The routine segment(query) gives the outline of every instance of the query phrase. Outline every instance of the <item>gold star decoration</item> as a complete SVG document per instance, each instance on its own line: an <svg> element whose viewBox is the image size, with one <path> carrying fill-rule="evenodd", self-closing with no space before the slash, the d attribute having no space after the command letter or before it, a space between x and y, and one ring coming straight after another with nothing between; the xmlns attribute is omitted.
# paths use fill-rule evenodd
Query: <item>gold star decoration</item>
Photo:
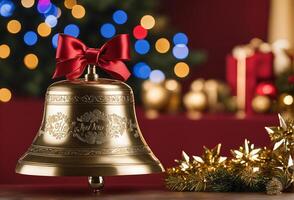
<svg viewBox="0 0 294 200"><path fill-rule="evenodd" d="M227 157L220 156L221 144L218 144L218 145L211 149L208 149L208 148L204 146L204 152L202 156L202 157L197 156L193 156L193 163L195 164L202 169L205 169L209 171L213 171L222 166L224 168L226 163Z"/></svg>
<svg viewBox="0 0 294 200"><path fill-rule="evenodd" d="M294 122L290 120L286 121L283 118L280 114L278 115L279 119L279 123L280 125L276 127L265 127L265 128L268 133L271 140L274 144L273 151L274 149L274 151L283 146L285 147L288 152L288 150L293 151L294 149Z"/></svg>
<svg viewBox="0 0 294 200"><path fill-rule="evenodd" d="M259 161L261 161L260 154L262 149L260 148L256 148L255 149L254 144L250 144L250 142L246 139L245 138L244 145L244 146L239 147L239 150L231 150L231 152L234 158L233 157L232 162L236 164L240 164L246 166L250 165L251 163L255 163Z"/></svg>

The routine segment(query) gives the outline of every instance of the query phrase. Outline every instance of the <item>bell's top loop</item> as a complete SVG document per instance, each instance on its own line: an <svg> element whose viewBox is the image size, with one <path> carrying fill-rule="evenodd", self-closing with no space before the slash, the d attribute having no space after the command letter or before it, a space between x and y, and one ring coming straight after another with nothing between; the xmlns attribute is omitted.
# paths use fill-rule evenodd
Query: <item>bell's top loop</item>
<svg viewBox="0 0 294 200"><path fill-rule="evenodd" d="M98 79L98 74L96 74L96 66L94 65L88 65L87 74L85 76L85 81L97 81Z"/></svg>

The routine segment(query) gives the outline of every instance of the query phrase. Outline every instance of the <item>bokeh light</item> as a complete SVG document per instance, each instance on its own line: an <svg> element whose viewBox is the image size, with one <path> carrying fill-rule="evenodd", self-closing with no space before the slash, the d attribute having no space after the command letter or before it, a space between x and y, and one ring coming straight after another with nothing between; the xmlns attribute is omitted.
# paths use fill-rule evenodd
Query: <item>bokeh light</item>
<svg viewBox="0 0 294 200"><path fill-rule="evenodd" d="M25 44L30 45L28 46L32 46L36 44L38 39L37 34L33 31L30 31L26 32L24 36L24 40Z"/></svg>
<svg viewBox="0 0 294 200"><path fill-rule="evenodd" d="M123 24L127 22L128 17L126 12L122 10L118 10L114 12L112 17L115 23L119 24Z"/></svg>
<svg viewBox="0 0 294 200"><path fill-rule="evenodd" d="M137 40L135 43L135 51L139 54L143 55L149 52L150 48L150 45L148 41L146 40Z"/></svg>
<svg viewBox="0 0 294 200"><path fill-rule="evenodd" d="M83 18L84 17L86 12L84 7L81 5L74 5L72 8L71 12L73 17L79 19Z"/></svg>
<svg viewBox="0 0 294 200"><path fill-rule="evenodd" d="M3 44L1 45L0 46L0 57L1 59L5 59L5 58L9 57L10 53L10 47L8 45L4 44Z"/></svg>
<svg viewBox="0 0 294 200"><path fill-rule="evenodd" d="M286 95L283 100L284 104L288 106L292 105L294 103L294 99L292 95Z"/></svg>
<svg viewBox="0 0 294 200"><path fill-rule="evenodd" d="M4 0L0 1L0 15L4 17L8 17L12 16L15 9L15 6L13 2L8 0Z"/></svg>
<svg viewBox="0 0 294 200"><path fill-rule="evenodd" d="M54 15L50 15L46 17L45 22L48 26L52 28L56 26L58 21L57 22L57 17L54 16Z"/></svg>
<svg viewBox="0 0 294 200"><path fill-rule="evenodd" d="M173 56L178 59L184 59L188 57L189 51L188 47L186 45L182 44L176 44L178 45L174 46L173 51Z"/></svg>
<svg viewBox="0 0 294 200"><path fill-rule="evenodd" d="M74 24L71 24L67 25L64 29L64 33L70 35L74 37L78 37L80 32L80 30L78 26Z"/></svg>
<svg viewBox="0 0 294 200"><path fill-rule="evenodd" d="M58 35L60 34L57 33L52 37L52 41L51 39L53 47L56 48L57 48L58 42Z"/></svg>
<svg viewBox="0 0 294 200"><path fill-rule="evenodd" d="M149 78L149 76L151 72L151 68L144 62L140 62L136 64L135 64L133 68L133 72L134 76L138 78L145 79Z"/></svg>
<svg viewBox="0 0 294 200"><path fill-rule="evenodd" d="M31 70L35 69L38 65L39 59L38 61L38 57L34 54L30 53L32 54L27 54L24 58L24 63L27 68Z"/></svg>
<svg viewBox="0 0 294 200"><path fill-rule="evenodd" d="M174 71L175 75L181 78L182 78L186 77L189 73L190 70L188 65L184 62L180 62L176 64L174 68Z"/></svg>
<svg viewBox="0 0 294 200"><path fill-rule="evenodd" d="M64 2L64 6L68 9L72 9L74 5L75 6L77 4L76 0L65 0Z"/></svg>
<svg viewBox="0 0 294 200"><path fill-rule="evenodd" d="M44 12L44 16L47 17L47 16L52 15L56 17L58 17L58 11L59 13L58 8L58 7L53 4L51 4L50 8L48 11L47 10L45 14Z"/></svg>
<svg viewBox="0 0 294 200"><path fill-rule="evenodd" d="M3 102L9 102L11 100L12 96L12 94L10 90L6 88L1 88L0 91L0 101Z"/></svg>
<svg viewBox="0 0 294 200"><path fill-rule="evenodd" d="M115 27L111 24L110 23L106 23L102 25L100 29L100 32L102 36L106 38L110 38L114 36L116 32L116 31Z"/></svg>
<svg viewBox="0 0 294 200"><path fill-rule="evenodd" d="M173 37L173 41L174 45L180 44L184 44L187 45L188 43L188 38L186 34L184 33L180 33L182 32L175 34Z"/></svg>
<svg viewBox="0 0 294 200"><path fill-rule="evenodd" d="M34 5L35 1L36 0L21 0L21 2L22 6L26 8L30 8Z"/></svg>
<svg viewBox="0 0 294 200"><path fill-rule="evenodd" d="M153 16L149 15L146 15L142 17L140 23L143 28L147 29L151 29L153 28L155 24L155 20Z"/></svg>
<svg viewBox="0 0 294 200"><path fill-rule="evenodd" d="M17 20L13 20L9 21L7 25L7 29L10 33L14 34L18 33L21 29L21 23Z"/></svg>
<svg viewBox="0 0 294 200"><path fill-rule="evenodd" d="M133 32L134 37L137 39L144 39L147 35L148 34L147 30L140 25L136 25L138 26L134 27Z"/></svg>
<svg viewBox="0 0 294 200"><path fill-rule="evenodd" d="M59 18L61 16L62 12L60 8L56 8L58 9L57 14L57 18Z"/></svg>
<svg viewBox="0 0 294 200"><path fill-rule="evenodd" d="M170 49L170 45L169 41L165 38L161 38L157 40L155 44L155 49L160 53L165 53Z"/></svg>
<svg viewBox="0 0 294 200"><path fill-rule="evenodd" d="M165 76L163 72L160 70L155 70L151 71L149 78L151 82L158 83L159 83L165 80Z"/></svg>
<svg viewBox="0 0 294 200"><path fill-rule="evenodd" d="M38 12L44 14L48 12L51 8L52 4L50 1L51 0L39 0L37 6L37 8Z"/></svg>
<svg viewBox="0 0 294 200"><path fill-rule="evenodd" d="M39 23L37 30L38 34L42 37L46 37L50 35L51 31L51 30L50 26L46 25L48 24L44 22L40 24Z"/></svg>

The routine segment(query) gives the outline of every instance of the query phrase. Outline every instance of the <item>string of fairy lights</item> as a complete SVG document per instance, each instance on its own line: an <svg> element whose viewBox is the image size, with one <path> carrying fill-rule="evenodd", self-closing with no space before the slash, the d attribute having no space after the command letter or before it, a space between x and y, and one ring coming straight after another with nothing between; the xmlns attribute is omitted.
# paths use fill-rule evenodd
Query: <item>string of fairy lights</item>
<svg viewBox="0 0 294 200"><path fill-rule="evenodd" d="M58 33L52 34L52 29L54 29L58 23L64 11L49 0L21 0L20 3L24 9L31 9L35 8L44 19L35 29L27 30L22 30L22 22L16 19L13 19L13 14L16 10L15 1L7 0L0 0L0 16L7 18L7 31L11 34L19 36L27 46L33 46L37 44L40 39L47 37L51 37L52 48L57 48ZM144 15L140 20L140 22L132 29L132 35L136 40L134 44L134 49L137 54L142 55L148 54L153 48L160 54L172 53L172 54L178 61L173 68L174 74L181 79L189 75L190 69L189 65L184 60L189 56L188 39L186 33L176 33L170 42L168 38L162 37L157 39L154 45L148 39L148 33L156 24L156 19L151 15ZM108 39L114 37L117 33L116 26L126 24L128 20L128 14L123 10L116 10L112 15L112 22L105 23L99 26L99 32L102 37ZM138 62L133 66L132 71L133 75L140 79L149 79L153 82L161 82L165 80L165 73L161 70L155 69L145 62ZM86 16L86 9L75 0L64 0L64 7L70 11L72 16L76 19L79 20ZM30 70L33 70L37 68L40 62L37 54L30 52L24 56L23 61L25 67ZM79 37L80 29L78 25L72 23L65 26L62 31L58 31L75 37ZM1 44L0 40L0 59L9 59L11 52L11 47L7 44ZM7 88L2 88L0 91L0 101L7 102L11 99L11 91Z"/></svg>

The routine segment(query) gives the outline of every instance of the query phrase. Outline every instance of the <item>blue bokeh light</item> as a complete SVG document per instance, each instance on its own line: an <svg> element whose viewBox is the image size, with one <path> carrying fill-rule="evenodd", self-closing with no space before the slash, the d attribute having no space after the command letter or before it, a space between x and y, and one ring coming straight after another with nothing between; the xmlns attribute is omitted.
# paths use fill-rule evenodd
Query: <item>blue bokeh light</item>
<svg viewBox="0 0 294 200"><path fill-rule="evenodd" d="M135 51L140 54L142 55L148 53L150 49L150 45L148 41L146 40L137 40L135 43Z"/></svg>
<svg viewBox="0 0 294 200"><path fill-rule="evenodd" d="M44 14L45 18L46 17L50 15L55 15L53 16L58 17L58 7L53 4L52 3L49 9L50 10L47 10Z"/></svg>
<svg viewBox="0 0 294 200"><path fill-rule="evenodd" d="M57 18L53 15L48 15L45 20L45 23L52 28L56 26L57 24Z"/></svg>
<svg viewBox="0 0 294 200"><path fill-rule="evenodd" d="M64 33L70 35L74 37L78 37L80 33L80 30L78 26L74 24L71 24L67 25L64 29Z"/></svg>
<svg viewBox="0 0 294 200"><path fill-rule="evenodd" d="M177 44L177 45L173 47L173 51L172 52L174 57L178 59L183 59L187 58L189 54L189 50L187 46L183 44Z"/></svg>
<svg viewBox="0 0 294 200"><path fill-rule="evenodd" d="M119 24L123 24L126 23L126 22L128 18L127 13L125 11L121 10L118 10L114 12L112 17L115 23Z"/></svg>
<svg viewBox="0 0 294 200"><path fill-rule="evenodd" d="M56 48L57 48L58 42L58 35L60 34L57 33L52 37L52 41L51 39L53 47Z"/></svg>
<svg viewBox="0 0 294 200"><path fill-rule="evenodd" d="M133 72L134 76L138 78L145 79L149 78L149 76L151 72L151 68L144 62L140 62L136 64L135 64L133 68Z"/></svg>
<svg viewBox="0 0 294 200"><path fill-rule="evenodd" d="M12 16L15 9L15 6L13 2L12 1L4 0L2 1L0 1L0 15L4 17L8 17Z"/></svg>
<svg viewBox="0 0 294 200"><path fill-rule="evenodd" d="M42 1L40 0L39 1L37 5L37 9L39 13L44 14L49 12L52 6L53 6L51 2L47 0L48 1L44 0Z"/></svg>
<svg viewBox="0 0 294 200"><path fill-rule="evenodd" d="M155 83L159 83L165 80L165 74L160 70L153 70L150 74L149 79L150 77L150 81Z"/></svg>
<svg viewBox="0 0 294 200"><path fill-rule="evenodd" d="M30 46L32 46L36 44L38 39L37 34L33 31L29 31L27 32L26 32L23 38L25 43L26 44Z"/></svg>
<svg viewBox="0 0 294 200"><path fill-rule="evenodd" d="M102 36L106 38L110 38L114 36L116 32L116 30L114 26L110 23L106 23L102 25L100 29L100 32Z"/></svg>
<svg viewBox="0 0 294 200"><path fill-rule="evenodd" d="M188 43L188 38L186 34L184 33L180 33L182 32L175 34L173 37L173 41L174 45L180 44L184 44L187 45Z"/></svg>

